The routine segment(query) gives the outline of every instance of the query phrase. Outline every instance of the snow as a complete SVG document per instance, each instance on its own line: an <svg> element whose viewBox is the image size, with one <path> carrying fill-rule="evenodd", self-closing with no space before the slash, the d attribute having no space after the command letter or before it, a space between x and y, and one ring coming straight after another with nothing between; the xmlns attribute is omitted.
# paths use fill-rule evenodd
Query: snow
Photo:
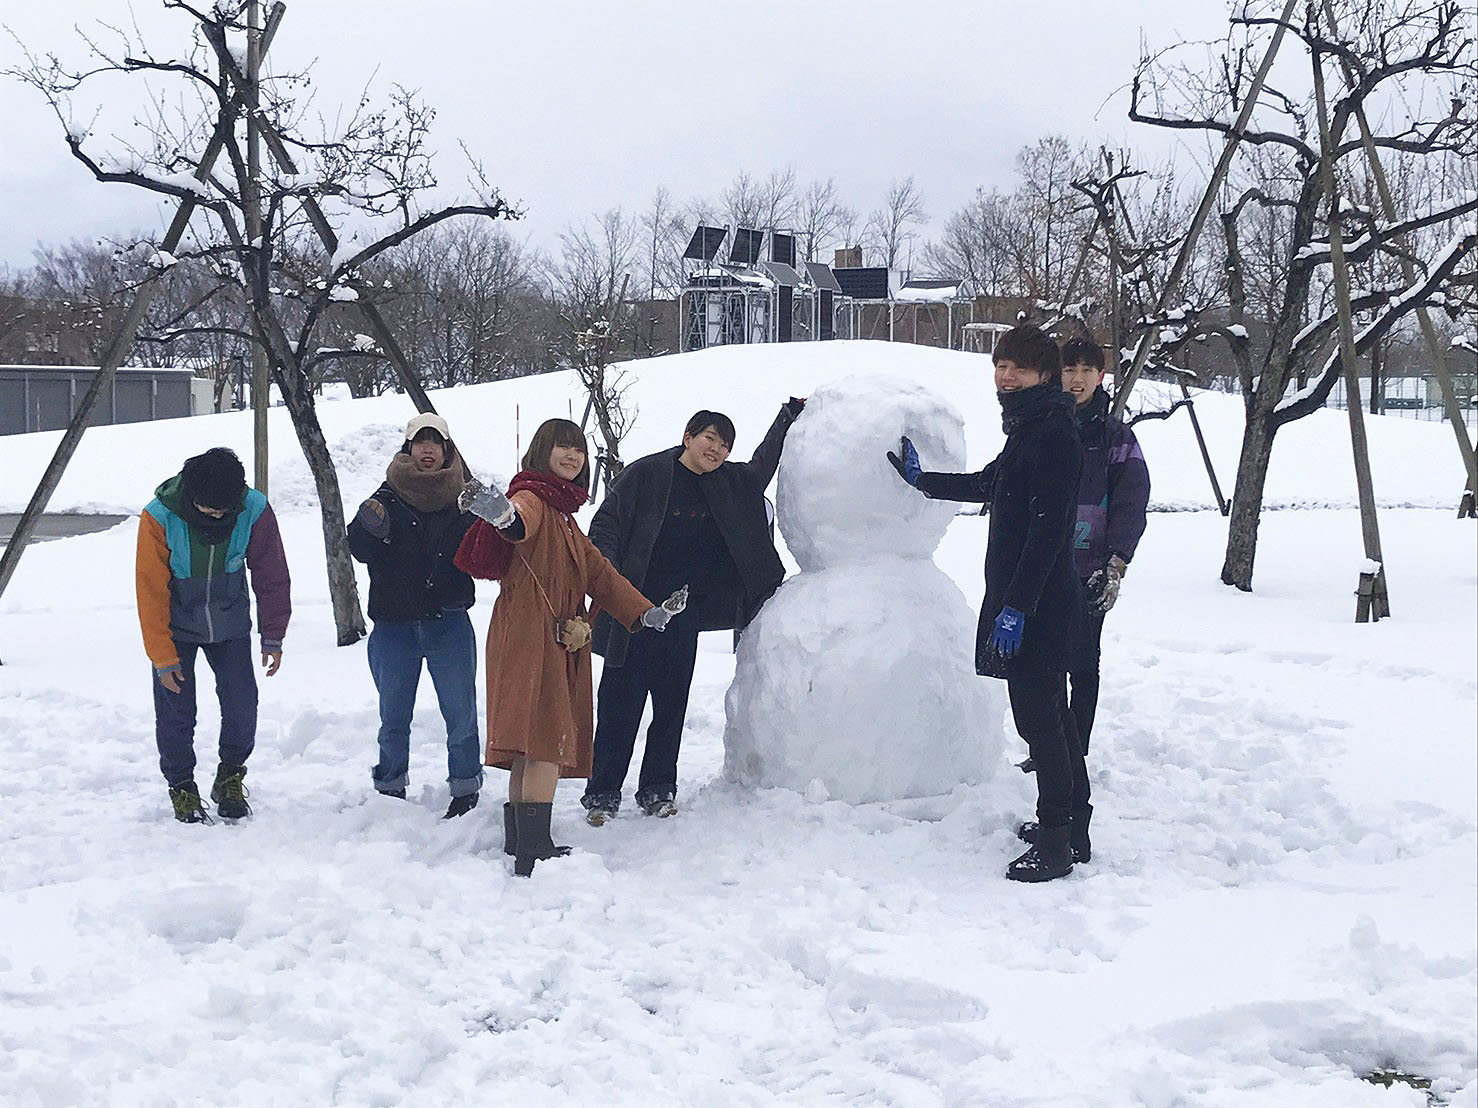
<svg viewBox="0 0 1478 1108"><path fill-rule="evenodd" d="M329 300L337 302L351 302L356 301L360 298L357 290L343 285L337 285L329 290L328 296Z"/></svg>
<svg viewBox="0 0 1478 1108"><path fill-rule="evenodd" d="M920 287L904 286L895 293L894 299L900 302L941 303L948 303L958 298L961 286L955 285L935 287Z"/></svg>
<svg viewBox="0 0 1478 1108"><path fill-rule="evenodd" d="M134 524L30 548L0 603L0 842L0 1100L12 1105L442 1105L479 1097L519 1103L1220 1108L1424 1106L1424 1092L1371 1085L1358 1075L1391 1066L1427 1078L1447 1105L1478 1105L1478 764L1475 760L1478 580L1473 522L1452 518L1462 471L1447 427L1376 416L1367 420L1394 619L1353 624L1360 539L1344 412L1319 412L1280 431L1267 490L1274 505L1260 525L1256 592L1243 594L1217 582L1227 521L1205 509L1155 514L1105 629L1104 687L1090 762L1095 787L1094 860L1062 881L1027 889L1003 879L1034 784L1009 766L1025 749L1008 740L988 782L917 799L845 804L824 784L750 789L723 776L724 697L736 670L725 633L703 637L684 739L680 816L585 827L570 784L556 798L555 831L576 853L515 881L502 854L497 772L474 814L445 823L444 748L432 688L424 681L414 729L409 801L370 796L376 711L362 644L335 648L314 495L284 412L271 411L271 490L294 569L295 613L281 673L263 683L261 726L248 780L257 817L237 827L182 828L167 817L133 597ZM716 406L735 418L745 459L783 399L862 372L909 377L945 397L964 417L967 465L987 462L1002 441L986 358L877 342L725 349L635 364L631 380L641 416L622 452L630 458L674 443L692 410ZM89 429L52 506L136 512L185 456L222 442L250 457L249 412ZM512 472L516 437L581 398L564 374L433 393L480 475ZM412 405L393 396L324 405L320 414L350 503L377 486ZM1211 499L1188 426L1180 416L1137 426L1163 507L1204 508ZM954 516L933 559L971 606L979 604L986 519ZM0 437L0 511L23 506L61 434ZM1197 408L1225 486L1236 462L1238 399L1197 393ZM209 774L216 726L205 690L197 748ZM484 633L495 588L480 585L473 623ZM888 690L904 706L925 694L898 680Z"/></svg>
<svg viewBox="0 0 1478 1108"><path fill-rule="evenodd" d="M845 377L816 389L787 437L776 501L779 529L803 572L782 584L740 641L733 684L726 698L725 763L728 777L749 786L784 787L852 803L940 795L962 784L979 784L994 770L1004 743L1000 686L975 678L973 659L975 619L961 592L932 560L957 510L955 504L925 499L900 479L884 455L907 434L932 468L958 472L965 463L961 415L943 397L903 378Z"/></svg>

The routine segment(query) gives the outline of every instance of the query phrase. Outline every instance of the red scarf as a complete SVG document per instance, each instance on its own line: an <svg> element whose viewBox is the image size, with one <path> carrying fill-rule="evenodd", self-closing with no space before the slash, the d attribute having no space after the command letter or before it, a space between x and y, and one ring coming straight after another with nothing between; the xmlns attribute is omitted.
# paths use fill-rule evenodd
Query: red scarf
<svg viewBox="0 0 1478 1108"><path fill-rule="evenodd" d="M515 548L492 524L478 518L467 531L454 558L454 564L473 578L501 580L511 567ZM509 497L520 491L531 491L547 504L563 514L572 514L588 500L588 492L579 486L554 475L537 471L522 471L514 477L507 490Z"/></svg>

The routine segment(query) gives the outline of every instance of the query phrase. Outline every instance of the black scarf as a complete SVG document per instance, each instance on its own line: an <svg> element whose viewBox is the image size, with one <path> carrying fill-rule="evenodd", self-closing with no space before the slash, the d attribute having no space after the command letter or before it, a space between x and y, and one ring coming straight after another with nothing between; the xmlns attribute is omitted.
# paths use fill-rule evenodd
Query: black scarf
<svg viewBox="0 0 1478 1108"><path fill-rule="evenodd" d="M1094 424L1104 421L1108 413L1109 407L1109 396L1100 385L1083 404L1077 406L1075 414L1079 429L1086 431Z"/></svg>
<svg viewBox="0 0 1478 1108"><path fill-rule="evenodd" d="M1009 392L999 390L998 397L1001 406L1003 430L1008 437L1023 427L1046 417L1055 409L1061 409L1066 415L1076 407L1073 397L1056 382L1049 381L1036 386Z"/></svg>
<svg viewBox="0 0 1478 1108"><path fill-rule="evenodd" d="M233 508L226 510L220 519L200 512L188 497L184 497L181 509L178 513L191 530L197 533L206 546L216 546L227 541L245 504L239 503Z"/></svg>

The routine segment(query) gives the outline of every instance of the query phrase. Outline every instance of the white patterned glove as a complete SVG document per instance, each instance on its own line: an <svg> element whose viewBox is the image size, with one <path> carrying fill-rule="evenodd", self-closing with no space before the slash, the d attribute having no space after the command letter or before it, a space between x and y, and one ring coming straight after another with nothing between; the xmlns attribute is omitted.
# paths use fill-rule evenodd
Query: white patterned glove
<svg viewBox="0 0 1478 1108"><path fill-rule="evenodd" d="M1105 568L1095 571L1088 580L1089 603L1106 613L1116 604L1120 590L1122 578L1128 566L1120 556L1112 555Z"/></svg>
<svg viewBox="0 0 1478 1108"><path fill-rule="evenodd" d="M641 626L661 632L665 629L672 618L685 610L688 598L688 587L684 585L672 593L661 605L650 608L642 616L640 620Z"/></svg>
<svg viewBox="0 0 1478 1108"><path fill-rule="evenodd" d="M484 486L474 478L465 484L458 498L458 506L460 510L470 512L497 527L504 527L513 519L514 509L504 493L493 486Z"/></svg>

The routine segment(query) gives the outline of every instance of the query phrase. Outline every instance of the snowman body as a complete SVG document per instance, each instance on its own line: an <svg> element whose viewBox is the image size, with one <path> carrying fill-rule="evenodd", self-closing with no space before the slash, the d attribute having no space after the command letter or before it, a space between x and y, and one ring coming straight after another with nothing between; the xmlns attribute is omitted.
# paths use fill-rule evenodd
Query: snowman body
<svg viewBox="0 0 1478 1108"><path fill-rule="evenodd" d="M853 803L935 795L984 780L999 762L1003 746L1004 688L974 673L975 615L955 583L933 563L933 555L959 506L926 498L902 481L885 457L907 434L930 470L961 471L965 460L963 422L952 404L911 380L855 376L818 388L788 435L779 475L776 518L801 572L783 584L739 639L735 678L726 698L725 775L746 785L816 791Z"/></svg>

